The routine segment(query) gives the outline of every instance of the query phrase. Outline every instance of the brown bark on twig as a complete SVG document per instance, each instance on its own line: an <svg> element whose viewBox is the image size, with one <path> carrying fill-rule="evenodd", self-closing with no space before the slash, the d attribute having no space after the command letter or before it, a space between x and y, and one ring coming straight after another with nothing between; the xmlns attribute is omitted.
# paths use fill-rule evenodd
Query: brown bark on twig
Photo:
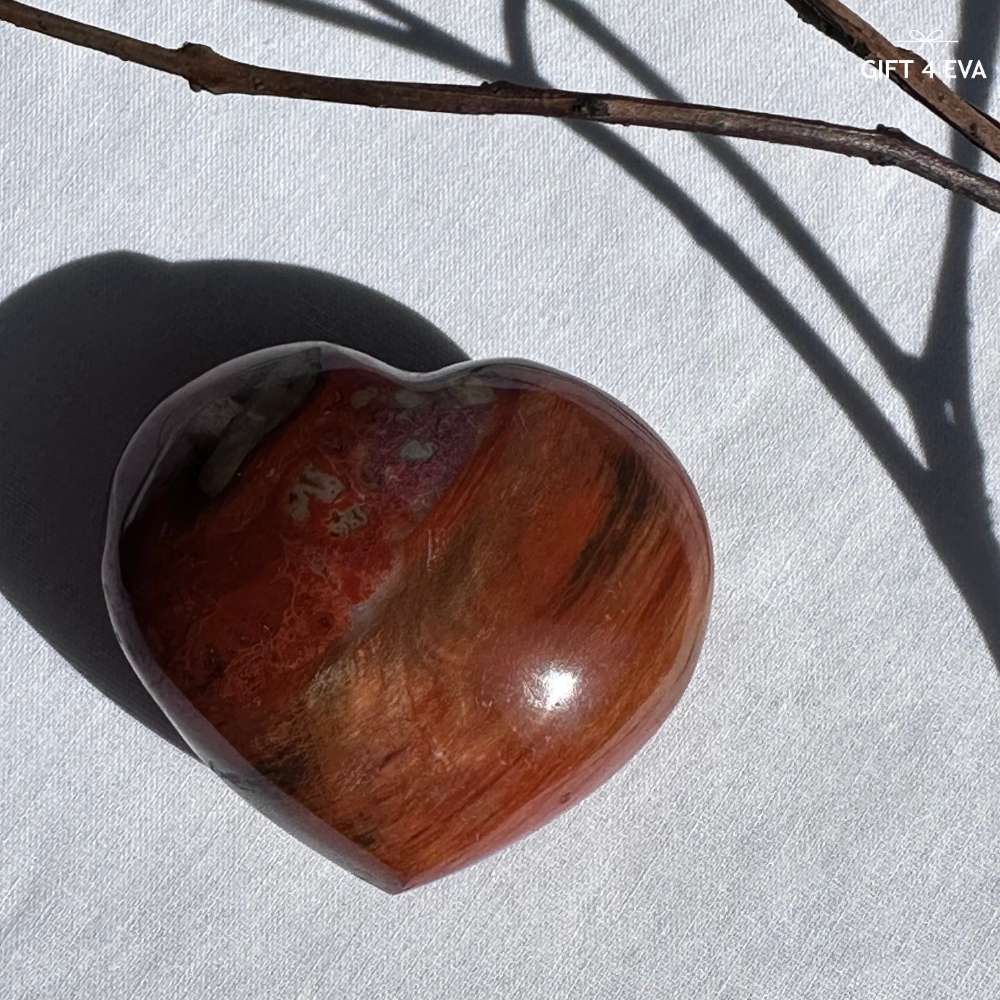
<svg viewBox="0 0 1000 1000"><path fill-rule="evenodd" d="M875 165L893 165L969 198L994 211L1000 212L1000 182L969 170L896 130L882 126L869 129L763 113L617 95L586 93L527 87L501 82L474 86L346 79L273 69L231 60L202 45L187 43L174 50L6 0L0 0L0 20L183 78L194 89L216 94L238 94L313 100L352 105L466 115L512 114L582 120L612 125L630 125L742 138L826 151L866 160Z"/></svg>
<svg viewBox="0 0 1000 1000"><path fill-rule="evenodd" d="M816 28L862 59L880 64L889 78L908 94L932 111L948 124L985 152L1000 162L1000 123L963 99L937 77L929 73L926 61L918 54L895 45L861 17L837 0L785 0L799 15L802 20Z"/></svg>

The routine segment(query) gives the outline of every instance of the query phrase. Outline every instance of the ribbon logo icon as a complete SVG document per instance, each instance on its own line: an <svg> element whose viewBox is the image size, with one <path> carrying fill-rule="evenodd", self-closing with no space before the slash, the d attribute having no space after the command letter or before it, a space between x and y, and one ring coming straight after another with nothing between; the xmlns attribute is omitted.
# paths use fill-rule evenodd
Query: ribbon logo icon
<svg viewBox="0 0 1000 1000"><path fill-rule="evenodd" d="M925 62L932 63L938 46L944 47L946 56L947 49L958 44L957 39L946 39L942 29L937 29L925 34L918 31L912 31L909 38L898 42L899 46L910 49L922 58Z"/></svg>

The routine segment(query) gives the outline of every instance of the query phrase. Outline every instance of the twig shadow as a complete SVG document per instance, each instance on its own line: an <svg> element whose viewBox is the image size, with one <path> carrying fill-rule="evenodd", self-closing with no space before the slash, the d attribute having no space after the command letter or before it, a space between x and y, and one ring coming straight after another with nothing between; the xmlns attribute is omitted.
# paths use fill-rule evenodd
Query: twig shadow
<svg viewBox="0 0 1000 1000"><path fill-rule="evenodd" d="M697 141L742 190L814 277L868 348L912 413L923 454L914 454L876 403L781 290L713 219L664 171L628 143L618 131L599 125L566 121L564 125L607 156L643 188L684 227L690 238L716 260L813 373L866 443L908 503L969 608L998 670L1000 666L1000 548L993 530L983 468L983 455L971 403L968 291L971 244L977 209L965 199L954 198L936 293L936 304L925 350L918 356L905 354L838 267L766 179L725 139L698 136ZM542 86L552 85L537 70L527 21L529 0L500 0L508 46L508 61L497 60L443 31L393 0L363 0L377 16L359 14L319 0L257 0L407 49L474 77ZM538 0L554 8L653 95L671 101L685 98L578 0ZM993 0L964 0L959 55L989 64L997 51L1000 9ZM990 82L971 78L960 88L975 105L987 105ZM958 136L954 155L967 166L976 167L980 153Z"/></svg>

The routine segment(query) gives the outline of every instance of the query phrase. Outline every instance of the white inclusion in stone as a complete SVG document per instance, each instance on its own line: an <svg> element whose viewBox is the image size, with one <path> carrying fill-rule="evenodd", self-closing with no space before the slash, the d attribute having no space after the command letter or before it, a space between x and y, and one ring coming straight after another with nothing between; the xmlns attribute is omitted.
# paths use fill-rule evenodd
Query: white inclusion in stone
<svg viewBox="0 0 1000 1000"><path fill-rule="evenodd" d="M572 671L556 666L550 666L542 674L539 680L540 692L537 701L540 707L547 711L565 708L573 698L578 682L578 677Z"/></svg>
<svg viewBox="0 0 1000 1000"><path fill-rule="evenodd" d="M408 410L419 408L427 405L429 400L426 394L422 394L408 389L399 389L394 393L394 398L397 405L403 409Z"/></svg>
<svg viewBox="0 0 1000 1000"><path fill-rule="evenodd" d="M436 450L436 446L431 442L425 442L412 439L404 444L400 450L400 457L407 462L416 463L421 463L430 459L434 454Z"/></svg>
<svg viewBox="0 0 1000 1000"><path fill-rule="evenodd" d="M309 518L311 499L315 498L323 503L331 503L344 489L344 484L334 475L324 472L316 466L310 463L303 468L296 483L290 490L288 502L289 512L292 519L300 524Z"/></svg>

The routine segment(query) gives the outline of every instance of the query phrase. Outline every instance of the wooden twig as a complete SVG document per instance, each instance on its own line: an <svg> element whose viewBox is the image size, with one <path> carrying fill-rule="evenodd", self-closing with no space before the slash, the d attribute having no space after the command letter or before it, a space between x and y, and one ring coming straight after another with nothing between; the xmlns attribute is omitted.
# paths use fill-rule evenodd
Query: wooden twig
<svg viewBox="0 0 1000 1000"><path fill-rule="evenodd" d="M837 0L785 0L799 15L802 20L816 28L862 59L876 64L898 86L995 159L1000 161L1000 123L963 99L932 73L926 62L919 54L895 45L861 17Z"/></svg>
<svg viewBox="0 0 1000 1000"><path fill-rule="evenodd" d="M589 121L611 125L630 125L742 138L831 152L863 159L875 165L895 166L969 198L994 211L1000 212L1000 183L964 167L895 129L882 126L870 129L763 113L626 96L527 87L501 82L475 86L348 79L273 69L231 60L202 45L190 43L170 49L47 12L12 0L0 0L0 20L182 78L196 91L315 100L350 105L464 115L525 115Z"/></svg>

